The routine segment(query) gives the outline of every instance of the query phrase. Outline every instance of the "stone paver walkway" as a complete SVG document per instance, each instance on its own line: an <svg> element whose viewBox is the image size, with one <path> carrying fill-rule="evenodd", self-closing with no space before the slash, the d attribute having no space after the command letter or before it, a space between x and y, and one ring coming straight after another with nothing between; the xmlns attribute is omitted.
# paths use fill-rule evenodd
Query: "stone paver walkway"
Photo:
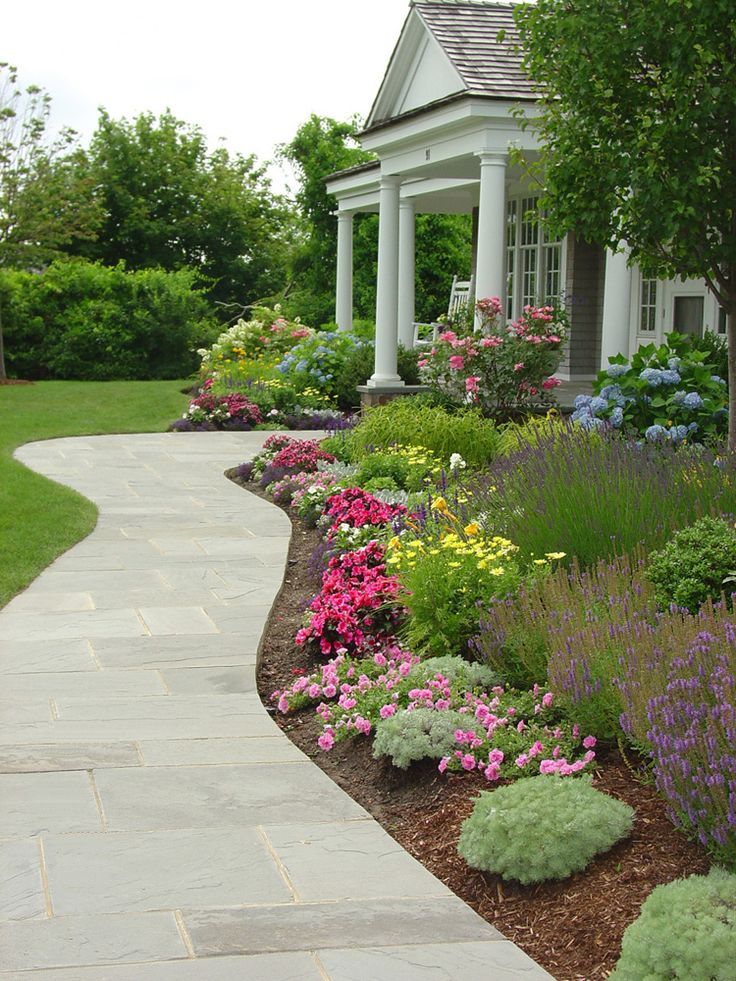
<svg viewBox="0 0 736 981"><path fill-rule="evenodd" d="M76 438L26 445L16 455L30 467L79 490L100 507L99 526L0 612L0 977L57 981L231 981L382 981L542 979L550 977L455 897L282 735L259 701L253 682L260 634L284 573L290 526L283 512L230 483L221 472L255 453L263 435L217 433Z"/></svg>

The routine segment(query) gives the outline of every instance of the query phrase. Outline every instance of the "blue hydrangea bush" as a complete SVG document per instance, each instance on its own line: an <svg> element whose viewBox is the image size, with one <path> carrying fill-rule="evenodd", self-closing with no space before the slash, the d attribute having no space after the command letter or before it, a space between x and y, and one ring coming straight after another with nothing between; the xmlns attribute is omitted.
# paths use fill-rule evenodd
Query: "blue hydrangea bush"
<svg viewBox="0 0 736 981"><path fill-rule="evenodd" d="M727 382L714 371L707 352L695 350L689 337L671 332L663 345L648 344L640 347L630 360L621 354L611 358L608 368L600 372L592 396L580 395L575 400L572 419L588 430L609 426L642 437L651 442L703 442L717 440L727 432L728 402Z"/></svg>

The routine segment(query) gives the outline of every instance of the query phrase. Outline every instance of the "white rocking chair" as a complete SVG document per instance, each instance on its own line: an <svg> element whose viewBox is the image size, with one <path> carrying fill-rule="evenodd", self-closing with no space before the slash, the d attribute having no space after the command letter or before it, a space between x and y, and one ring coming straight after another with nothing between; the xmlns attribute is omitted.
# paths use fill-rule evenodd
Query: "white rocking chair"
<svg viewBox="0 0 736 981"><path fill-rule="evenodd" d="M452 284L447 313L447 323L434 322L430 323L414 323L414 347L421 346L430 346L435 342L442 331L449 328L461 312L473 300L475 284L473 276L470 280L462 281L454 275Z"/></svg>

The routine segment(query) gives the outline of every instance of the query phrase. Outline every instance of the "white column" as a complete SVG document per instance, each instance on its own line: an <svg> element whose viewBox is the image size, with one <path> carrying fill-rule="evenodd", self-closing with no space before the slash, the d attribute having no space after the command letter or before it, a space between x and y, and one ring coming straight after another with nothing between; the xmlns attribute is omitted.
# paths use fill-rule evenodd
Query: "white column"
<svg viewBox="0 0 736 981"><path fill-rule="evenodd" d="M616 252L606 251L601 347L601 368L606 369L609 364L609 358L619 353L629 357L629 337L632 278L632 268L628 265L629 251L623 245L622 250Z"/></svg>
<svg viewBox="0 0 736 981"><path fill-rule="evenodd" d="M496 152L480 152L480 190L475 291L476 300L497 295L503 302L505 290L505 224L506 218L505 185L507 154Z"/></svg>
<svg viewBox="0 0 736 981"><path fill-rule="evenodd" d="M402 384L397 372L398 310L398 275L400 178L396 176L382 176L380 183L377 292L376 310L375 371L367 384L371 387Z"/></svg>
<svg viewBox="0 0 736 981"><path fill-rule="evenodd" d="M413 199L400 200L399 231L398 286L398 341L405 349L412 349L414 340L415 302L415 211Z"/></svg>
<svg viewBox="0 0 736 981"><path fill-rule="evenodd" d="M353 212L338 211L337 218L337 258L336 281L336 322L340 330L345 331L351 330L353 325Z"/></svg>

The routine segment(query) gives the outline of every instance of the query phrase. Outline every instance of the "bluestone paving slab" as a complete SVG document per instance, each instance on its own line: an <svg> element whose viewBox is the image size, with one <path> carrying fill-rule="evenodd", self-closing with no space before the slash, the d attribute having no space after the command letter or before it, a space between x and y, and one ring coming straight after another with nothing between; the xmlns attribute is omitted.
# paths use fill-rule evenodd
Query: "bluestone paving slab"
<svg viewBox="0 0 736 981"><path fill-rule="evenodd" d="M306 942L312 950L332 946L356 947L431 943L441 936L444 942L452 944L469 940L484 940L496 944L502 936L453 895L451 898L357 900L337 903L297 903L287 906L257 907L239 909L183 910L183 920L197 956L294 950L303 949Z"/></svg>
<svg viewBox="0 0 736 981"><path fill-rule="evenodd" d="M20 981L97 981L325 981L326 975L318 968L314 957L308 953L286 953L232 957L222 957L161 963L140 963L129 966L98 967L24 972ZM2 971L0 966L0 977L7 977Z"/></svg>
<svg viewBox="0 0 736 981"><path fill-rule="evenodd" d="M277 765L247 766L240 765L216 766L145 767L139 769L103 770L96 774L97 784L110 830L157 830L181 828L239 827L286 822L297 816L306 821L321 821L327 817L359 820L366 817L366 812L309 762Z"/></svg>
<svg viewBox="0 0 736 981"><path fill-rule="evenodd" d="M173 913L169 912L153 912L142 914L96 914L7 923L0 923L0 963L5 971L20 972L43 968L100 965L161 959L169 960L188 955Z"/></svg>
<svg viewBox="0 0 736 981"><path fill-rule="evenodd" d="M269 852L262 836L254 828L208 829L203 830L44 836L44 849L50 896L54 912L58 915L89 913L128 912L179 908L187 906L240 906L246 904L290 903L293 897Z"/></svg>
<svg viewBox="0 0 736 981"><path fill-rule="evenodd" d="M478 966L484 977L547 977L506 941L405 852L283 735L258 700L253 683L259 640L285 570L291 523L284 513L226 480L222 471L251 457L266 436L257 432L92 437L26 445L16 452L21 461L89 496L100 508L99 524L87 540L53 563L12 607L0 612L0 666L10 679L0 702L0 780L0 833L10 874L0 890L0 907L19 931L0 930L2 977L152 981L172 979L333 979L361 977L369 981L424 975L466 980ZM432 957L417 961L417 951L432 949ZM335 963L328 970L316 947Z"/></svg>
<svg viewBox="0 0 736 981"><path fill-rule="evenodd" d="M37 672L11 675L3 679L2 699L26 699L33 696L60 697L68 696L106 698L127 696L166 695L167 688L159 672L152 669L133 672L119 670L67 672Z"/></svg>
<svg viewBox="0 0 736 981"><path fill-rule="evenodd" d="M229 666L256 663L257 638L253 635L247 638L236 635L219 635L189 635L134 638L123 641L119 639L96 639L92 646L94 655L101 667L126 669L209 666Z"/></svg>
<svg viewBox="0 0 736 981"><path fill-rule="evenodd" d="M161 670L160 675L168 691L173 694L188 694L193 695L251 693L256 690L255 665L223 667L175 668Z"/></svg>
<svg viewBox="0 0 736 981"><path fill-rule="evenodd" d="M0 773L17 773L40 772L60 770L88 770L109 767L141 766L142 761L135 743L129 742L103 743L71 743L67 744L56 742L38 745L8 745L0 744Z"/></svg>
<svg viewBox="0 0 736 981"><path fill-rule="evenodd" d="M452 897L449 889L437 879L428 878L426 869L410 855L371 818L361 823L291 824L272 826L265 825L263 830L290 880L300 902L332 901L356 898L356 883L360 883L360 897L366 899L395 895L405 897Z"/></svg>
<svg viewBox="0 0 736 981"><path fill-rule="evenodd" d="M18 773L0 774L0 837L23 836L35 835L45 831L67 832L80 831L100 831L102 826L91 783L86 772L68 772Z"/></svg>
<svg viewBox="0 0 736 981"><path fill-rule="evenodd" d="M20 920L46 916L46 905L41 872L41 857L38 841L33 839L0 841L0 920Z"/></svg>
<svg viewBox="0 0 736 981"><path fill-rule="evenodd" d="M303 762L307 759L295 745L280 735L270 737L189 739L158 741L140 741L139 746L145 764L153 766L179 766L183 764L251 764Z"/></svg>
<svg viewBox="0 0 736 981"><path fill-rule="evenodd" d="M10 642L5 639L0 639L0 674L4 678L8 675L33 672L88 671L96 671L96 666L92 657L92 646L85 640L81 639L48 641L16 641Z"/></svg>
<svg viewBox="0 0 736 981"><path fill-rule="evenodd" d="M376 979L387 981L485 981L555 981L552 977L509 941L500 940L495 943L429 943L416 946L397 946L351 950L342 949L320 950L319 956L329 978L335 981L372 981Z"/></svg>

